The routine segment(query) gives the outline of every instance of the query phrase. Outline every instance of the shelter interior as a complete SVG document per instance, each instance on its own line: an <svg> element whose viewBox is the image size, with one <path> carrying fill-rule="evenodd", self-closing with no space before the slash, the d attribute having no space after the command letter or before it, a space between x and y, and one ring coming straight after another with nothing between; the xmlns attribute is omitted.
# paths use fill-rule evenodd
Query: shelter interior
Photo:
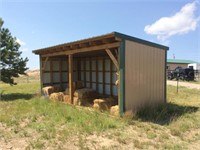
<svg viewBox="0 0 200 150"><path fill-rule="evenodd" d="M119 67L119 54L120 50L119 48L121 39L116 38L114 33L78 41L73 42L46 48L33 51L33 53L40 55L41 81L41 88L48 86L60 87L63 91L67 88L69 88L69 96L72 104L74 92L76 89L78 83L82 83L82 87L87 88L93 89L100 95L109 97L110 96L114 97L117 101L118 97L118 87L115 81L118 81Z"/></svg>
<svg viewBox="0 0 200 150"><path fill-rule="evenodd" d="M99 94L113 96L117 96L118 94L118 89L116 84L115 83L117 79L117 69L116 67L106 52L98 51L91 53L85 53L75 54L73 57L73 82L81 81L84 88L85 87L90 88L98 92ZM55 57L50 57L46 63L45 70L44 68L42 78L43 83L43 87L51 85L61 87L63 90L69 87L69 61L67 56L53 56ZM117 58L118 51L117 49L113 49L113 55L115 52L115 57ZM43 58L42 61L43 67L45 63L45 58Z"/></svg>

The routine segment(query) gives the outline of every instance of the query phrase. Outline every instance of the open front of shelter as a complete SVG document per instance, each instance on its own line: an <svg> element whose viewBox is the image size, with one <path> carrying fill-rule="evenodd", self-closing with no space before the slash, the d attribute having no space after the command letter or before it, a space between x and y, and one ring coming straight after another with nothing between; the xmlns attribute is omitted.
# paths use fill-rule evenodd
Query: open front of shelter
<svg viewBox="0 0 200 150"><path fill-rule="evenodd" d="M166 59L168 47L126 35L116 32L112 32L112 33L90 38L72 42L45 48L32 51L32 52L40 56L41 89L48 86L59 87L59 91L66 91L68 88L69 101L73 104L76 89L90 89L94 91L99 95L96 98L108 97L106 98L112 97L116 102L119 107L120 113L129 112L133 113L147 106L162 104L166 102Z"/></svg>

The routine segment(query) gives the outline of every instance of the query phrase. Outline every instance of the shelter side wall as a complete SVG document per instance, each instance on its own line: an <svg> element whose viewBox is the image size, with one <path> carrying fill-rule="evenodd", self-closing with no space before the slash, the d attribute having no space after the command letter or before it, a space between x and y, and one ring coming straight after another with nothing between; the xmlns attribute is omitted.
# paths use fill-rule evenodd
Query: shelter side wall
<svg viewBox="0 0 200 150"><path fill-rule="evenodd" d="M129 111L133 112L133 113L146 106L150 106L165 102L165 92L166 88L165 79L165 50L145 45L127 40L125 46L125 111Z"/></svg>

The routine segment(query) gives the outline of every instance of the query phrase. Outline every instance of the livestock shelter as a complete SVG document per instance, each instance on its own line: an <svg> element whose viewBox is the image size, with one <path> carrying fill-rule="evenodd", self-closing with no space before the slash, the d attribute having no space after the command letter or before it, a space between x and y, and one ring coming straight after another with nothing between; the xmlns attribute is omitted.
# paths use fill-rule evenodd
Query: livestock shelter
<svg viewBox="0 0 200 150"><path fill-rule="evenodd" d="M130 36L116 32L90 38L62 44L36 50L32 52L40 56L41 88L51 85L56 86L60 86L63 90L68 87L69 91L70 100L73 101L74 91L74 82L78 81L82 81L85 87L93 89L102 95L117 97L120 113L129 112L133 112L133 113L146 106L162 104L166 102L166 60L168 47Z"/></svg>

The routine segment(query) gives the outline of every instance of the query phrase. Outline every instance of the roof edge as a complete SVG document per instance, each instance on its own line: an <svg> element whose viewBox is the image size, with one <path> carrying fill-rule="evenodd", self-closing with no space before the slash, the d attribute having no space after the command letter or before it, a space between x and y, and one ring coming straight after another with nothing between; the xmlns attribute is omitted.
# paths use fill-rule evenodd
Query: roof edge
<svg viewBox="0 0 200 150"><path fill-rule="evenodd" d="M139 43L151 46L162 49L167 50L169 50L169 47L155 43L145 40L131 36L117 32L112 32L114 33L116 37L123 38L124 39L133 41Z"/></svg>

